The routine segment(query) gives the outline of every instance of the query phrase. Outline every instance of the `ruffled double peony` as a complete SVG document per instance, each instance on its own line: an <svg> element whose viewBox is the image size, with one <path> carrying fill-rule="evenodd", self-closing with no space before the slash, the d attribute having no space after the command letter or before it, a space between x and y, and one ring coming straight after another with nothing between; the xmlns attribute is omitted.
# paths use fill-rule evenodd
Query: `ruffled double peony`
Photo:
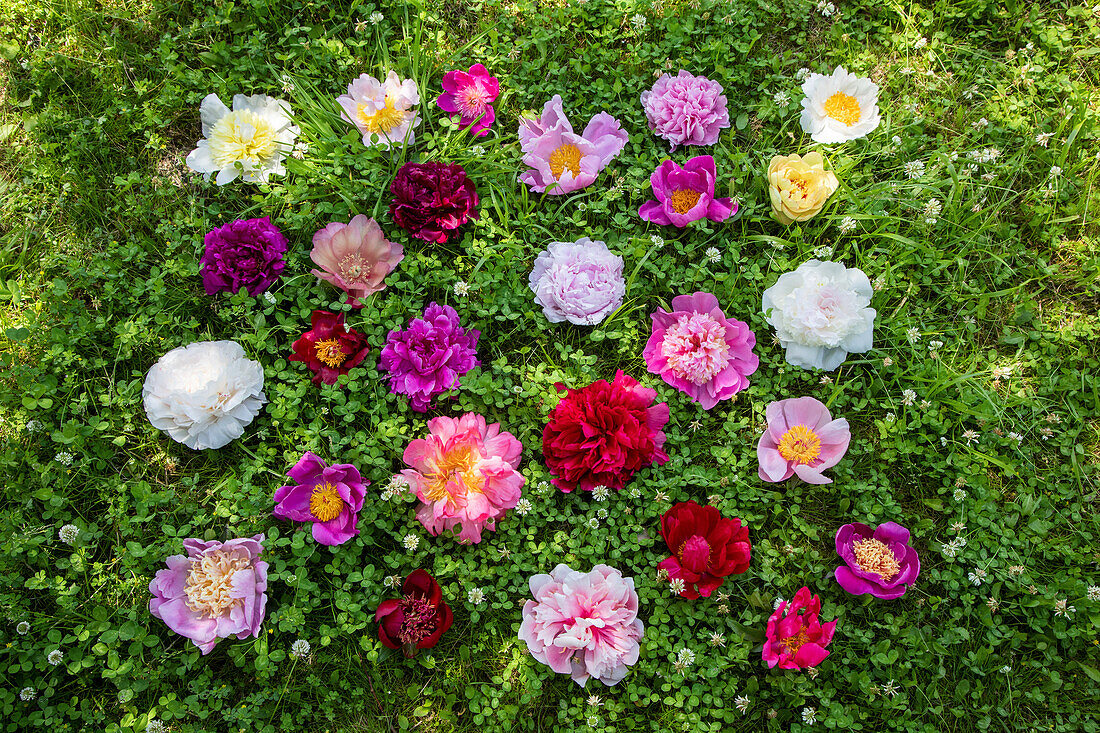
<svg viewBox="0 0 1100 733"><path fill-rule="evenodd" d="M442 590L434 578L423 570L417 569L407 577L402 587L402 597L398 599L389 599L382 602L376 612L376 619L379 623L379 638L383 645L391 649L401 649L405 657L413 657L422 649L434 647L440 638L453 624L453 614L449 606L442 599Z"/></svg>
<svg viewBox="0 0 1100 733"><path fill-rule="evenodd" d="M416 109L420 99L416 82L412 79L401 80L395 71L390 70L385 79L381 81L365 73L349 84L347 94L338 97L337 102L343 109L342 117L356 127L362 135L363 144L388 149L392 146L412 145L415 139L414 128L420 124Z"/></svg>
<svg viewBox="0 0 1100 733"><path fill-rule="evenodd" d="M839 529L835 538L836 551L846 564L835 569L835 578L844 590L853 595L869 594L880 599L893 599L901 597L916 580L920 571L920 563L916 550L909 545L910 535L908 530L894 522L886 522L874 529L862 523L846 524Z"/></svg>
<svg viewBox="0 0 1100 733"><path fill-rule="evenodd" d="M802 102L803 109L800 120L803 131L809 134L814 141L821 143L839 143L863 137L877 128L880 123L880 116L877 102L879 87L868 79L848 72L842 67L837 67L832 75L810 74L802 86L805 96Z"/></svg>
<svg viewBox="0 0 1100 733"><path fill-rule="evenodd" d="M363 480L355 466L350 464L337 464L330 466L318 456L307 451L287 474L297 485L285 485L275 491L274 500L276 505L272 513L276 517L301 522L312 522L312 535L317 542L330 546L339 545L360 534L357 527L358 513L362 508L365 496L365 488L371 482Z"/></svg>
<svg viewBox="0 0 1100 733"><path fill-rule="evenodd" d="M658 567L667 571L670 578L684 580L684 589L679 596L688 599L708 597L723 584L725 578L730 575L743 573L750 567L751 545L748 528L741 525L740 518L728 519L722 517L717 508L709 505L701 506L693 501L677 503L664 513L661 522L661 535L673 555L660 563Z"/></svg>
<svg viewBox="0 0 1100 733"><path fill-rule="evenodd" d="M529 286L535 294L535 303L541 307L546 318L553 323L567 321L579 325L596 325L621 306L626 287L623 275L623 259L609 250L604 242L584 237L572 243L554 242L536 258L529 280Z"/></svg>
<svg viewBox="0 0 1100 733"><path fill-rule="evenodd" d="M499 423L488 425L483 417L474 413L468 413L459 418L439 417L428 421L428 438L412 440L404 451L403 460L410 467L400 472L422 504L416 517L433 536L445 530L457 535L461 542L479 543L483 529L495 531L496 521L519 502L525 479L518 471L523 445L510 433L501 431Z"/></svg>
<svg viewBox="0 0 1100 733"><path fill-rule="evenodd" d="M552 483L567 494L578 488L588 492L598 486L621 490L637 472L648 465L665 463L670 459L663 449L666 437L662 429L668 422L670 412L667 403L652 404L658 395L655 390L642 387L636 380L619 370L611 383L601 379L581 389L569 389L566 395L551 412L543 434L543 454L547 467L554 476ZM558 390L566 390L565 385L557 384Z"/></svg>
<svg viewBox="0 0 1100 733"><path fill-rule="evenodd" d="M379 369L390 373L390 393L408 395L413 411L424 412L430 407L432 399L437 395L460 386L460 377L480 364L476 352L480 330L462 328L457 312L452 307L431 302L425 310L422 317L410 321L408 330L403 331L391 330L381 354Z"/></svg>
<svg viewBox="0 0 1100 733"><path fill-rule="evenodd" d="M752 352L757 339L746 323L725 316L716 297L709 293L697 292L692 295L681 295L672 299L672 313L660 309L651 315L653 331L642 353L649 372L660 375L666 383L684 392L708 411L722 400L728 399L749 385L748 377L758 369L759 357Z"/></svg>
<svg viewBox="0 0 1100 733"><path fill-rule="evenodd" d="M664 160L650 176L651 186L656 199L644 203L639 210L639 215L643 220L662 225L672 225L682 228L694 221L704 218L721 223L737 211L738 206L729 198L715 198L716 168L713 156L695 156L682 167L671 160Z"/></svg>
<svg viewBox="0 0 1100 733"><path fill-rule="evenodd" d="M811 594L807 587L802 587L791 601L783 601L768 620L762 654L762 658L770 668L778 667L782 669L801 669L818 666L830 653L825 648L831 643L837 621L821 624L819 620L821 605L819 596Z"/></svg>
<svg viewBox="0 0 1100 733"><path fill-rule="evenodd" d="M535 192L559 195L582 189L592 184L601 170L620 153L628 140L628 134L622 129L619 121L603 111L592 118L581 135L575 134L572 126L564 114L561 96L555 95L545 104L539 120L522 119L518 131L524 164L531 167L517 179Z"/></svg>
<svg viewBox="0 0 1100 733"><path fill-rule="evenodd" d="M770 200L774 216L781 224L788 225L797 221L805 221L817 215L840 184L834 173L825 170L823 156L815 150L805 155L776 156L771 160L767 173Z"/></svg>
<svg viewBox="0 0 1100 733"><path fill-rule="evenodd" d="M499 82L497 78L490 75L485 66L479 63L470 67L468 72L457 70L446 72L441 83L444 91L436 100L436 104L446 112L460 115L459 128L464 129L469 128L471 135L484 137L495 120L495 111L492 105L499 93Z"/></svg>
<svg viewBox="0 0 1100 733"><path fill-rule="evenodd" d="M264 536L259 534L249 538L233 539L223 543L190 538L183 541L187 555L172 555L166 559L167 569L159 570L148 586L153 597L149 603L149 613L165 622L171 630L190 639L204 655L210 652L220 639L232 636L241 639L258 635L265 616L268 563L260 560Z"/></svg>
<svg viewBox="0 0 1100 733"><path fill-rule="evenodd" d="M621 571L599 563L588 573L575 571L560 563L550 574L537 574L528 582L534 599L525 602L519 636L535 659L558 673L568 674L583 688L591 676L611 687L625 677L629 667L639 661L643 624L638 617L639 601L632 578L624 578Z"/></svg>
<svg viewBox="0 0 1100 733"><path fill-rule="evenodd" d="M312 274L349 294L348 303L361 308L366 297L385 289L384 279L404 258L403 246L386 240L377 222L363 215L355 215L348 224L331 223L314 234L310 258L320 269L312 269Z"/></svg>
<svg viewBox="0 0 1100 733"><path fill-rule="evenodd" d="M205 291L209 295L224 291L235 293L243 286L253 298L264 292L279 278L285 267L283 256L287 251L288 241L279 229L271 223L269 217L244 220L236 220L208 232L204 239L204 252L200 259L201 271Z"/></svg>
<svg viewBox="0 0 1100 733"><path fill-rule="evenodd" d="M247 358L242 347L234 341L210 341L194 343L174 349L161 357L146 375L142 392L144 409L152 425L165 432L173 439L195 450L220 448L244 434L244 429L258 414L262 405L267 401L263 392L264 374L260 363Z"/></svg>
<svg viewBox="0 0 1100 733"><path fill-rule="evenodd" d="M641 99L650 129L670 143L672 152L680 145L708 146L717 142L721 130L730 126L727 102L721 85L702 76L697 77L682 69L675 78L663 73L650 91L642 92Z"/></svg>
<svg viewBox="0 0 1100 733"><path fill-rule="evenodd" d="M200 110L203 137L185 160L189 168L204 175L207 180L216 173L215 183L222 186L240 177L247 183L267 183L271 175L281 175L286 172L283 162L292 149L300 131L291 121L292 110L287 102L262 95L234 95L232 110L225 106L216 94L209 94L201 101Z"/></svg>
<svg viewBox="0 0 1100 733"><path fill-rule="evenodd" d="M786 348L786 362L806 369L817 368L831 371L839 367L850 353L862 353L871 349L874 322L877 312L869 307L873 293L869 278L858 268L847 268L840 263L809 260L794 271L781 275L775 284L763 292L762 307L768 322L774 327L781 346Z"/></svg>
<svg viewBox="0 0 1100 733"><path fill-rule="evenodd" d="M389 209L394 221L413 236L428 242L445 243L453 233L470 219L477 219L478 196L474 185L461 165L436 162L422 163L409 162L400 167L390 189L393 196Z"/></svg>
<svg viewBox="0 0 1100 733"><path fill-rule="evenodd" d="M827 407L815 398L807 396L771 402L766 409L768 426L757 445L760 479L770 482L784 481L795 475L810 484L827 484L833 481L821 472L836 465L847 451L851 438L849 424L845 418L833 419Z"/></svg>
<svg viewBox="0 0 1100 733"><path fill-rule="evenodd" d="M315 384L335 385L339 376L348 372L363 361L369 352L366 335L347 327L344 321L344 315L321 310L314 310L311 317L312 328L293 343L293 354L288 360L305 363L314 373L311 381Z"/></svg>

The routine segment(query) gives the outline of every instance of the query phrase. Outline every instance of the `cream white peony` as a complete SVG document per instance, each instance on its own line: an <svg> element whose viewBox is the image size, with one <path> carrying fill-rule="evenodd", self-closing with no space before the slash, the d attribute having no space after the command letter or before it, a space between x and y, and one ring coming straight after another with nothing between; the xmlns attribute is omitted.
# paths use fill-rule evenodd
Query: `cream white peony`
<svg viewBox="0 0 1100 733"><path fill-rule="evenodd" d="M144 410L153 426L168 433L173 439L195 450L221 448L242 435L245 427L256 417L266 400L263 390L263 369L259 362L248 359L242 347L233 340L198 342L174 349L161 357L148 372L143 387Z"/></svg>
<svg viewBox="0 0 1100 733"><path fill-rule="evenodd" d="M271 175L285 174L284 160L291 152L300 130L291 121L292 110L288 102L263 95L234 95L232 110L225 106L217 95L212 93L203 99L200 106L203 138L185 160L189 168L204 175L207 180L216 172L216 184L223 185L241 177L248 183L267 183Z"/></svg>
<svg viewBox="0 0 1100 733"><path fill-rule="evenodd" d="M763 292L763 310L769 323L774 327L780 343L786 350L786 362L806 369L817 368L831 371L840 366L850 352L861 353L872 349L872 333L876 311L869 307L873 291L867 276L858 268L847 268L841 263L819 261L815 259L802 264L794 272L784 273L773 286Z"/></svg>
<svg viewBox="0 0 1100 733"><path fill-rule="evenodd" d="M839 143L863 137L877 128L880 123L880 116L877 102L879 87L868 79L848 72L842 67L837 67L832 75L810 74L802 88L805 96L802 102L801 127L815 141L821 143Z"/></svg>

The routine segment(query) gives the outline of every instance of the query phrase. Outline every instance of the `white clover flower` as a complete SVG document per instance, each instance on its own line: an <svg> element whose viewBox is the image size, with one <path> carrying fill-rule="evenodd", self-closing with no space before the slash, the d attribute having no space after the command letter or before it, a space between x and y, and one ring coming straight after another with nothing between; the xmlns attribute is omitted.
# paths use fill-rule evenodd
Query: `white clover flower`
<svg viewBox="0 0 1100 733"><path fill-rule="evenodd" d="M810 74L802 87L805 97L802 102L803 109L800 120L802 128L816 143L840 143L864 137L880 125L880 117L877 102L879 87L867 78L862 78L848 72L842 66L836 68L832 75Z"/></svg>
<svg viewBox="0 0 1100 733"><path fill-rule="evenodd" d="M471 149L471 153L475 156L479 158L483 157L486 153L486 149L481 145L474 145Z"/></svg>
<svg viewBox="0 0 1100 733"><path fill-rule="evenodd" d="M19 635L25 635L29 632L31 628L31 624L26 621L19 621L16 626L16 630Z"/></svg>
<svg viewBox="0 0 1100 733"><path fill-rule="evenodd" d="M960 547L957 542L957 539L941 545L941 550L943 555L948 558L952 558L956 557L959 551Z"/></svg>
<svg viewBox="0 0 1100 733"><path fill-rule="evenodd" d="M585 720L587 727L594 728L598 727L600 722L598 717L595 715L588 715Z"/></svg>
<svg viewBox="0 0 1100 733"><path fill-rule="evenodd" d="M832 17L837 11L836 7L832 2L828 2L825 0L819 0L819 1L816 7L823 17Z"/></svg>
<svg viewBox="0 0 1100 733"><path fill-rule="evenodd" d="M455 282L453 288L454 294L458 297L464 297L468 295L470 291L469 285L464 281L460 280Z"/></svg>
<svg viewBox="0 0 1100 733"><path fill-rule="evenodd" d="M599 528L600 522L598 518L593 517L588 520L586 524L590 530L595 530Z"/></svg>
<svg viewBox="0 0 1100 733"><path fill-rule="evenodd" d="M915 41L913 46L915 50L920 50L928 45L928 39L922 36Z"/></svg>
<svg viewBox="0 0 1100 733"><path fill-rule="evenodd" d="M980 436L977 432L971 429L967 429L962 433L962 437L966 440L968 445L969 445L978 441Z"/></svg>
<svg viewBox="0 0 1100 733"><path fill-rule="evenodd" d="M1048 147L1050 141L1054 134L1055 133L1049 132L1045 132L1039 133L1035 136L1035 143L1044 148Z"/></svg>
<svg viewBox="0 0 1100 733"><path fill-rule="evenodd" d="M886 422L891 423L895 422L897 418L895 412L889 412L885 415L884 419Z"/></svg>
<svg viewBox="0 0 1100 733"><path fill-rule="evenodd" d="M773 100L776 105L780 107L786 107L791 102L790 96L787 92L782 90L777 92L773 96Z"/></svg>
<svg viewBox="0 0 1100 733"><path fill-rule="evenodd" d="M724 634L717 632L712 632L708 640L708 645L715 647L725 647L726 641Z"/></svg>
<svg viewBox="0 0 1100 733"><path fill-rule="evenodd" d="M838 227L841 233L847 234L855 230L857 226L857 222L852 216L846 216L841 221Z"/></svg>
<svg viewBox="0 0 1100 733"><path fill-rule="evenodd" d="M966 525L962 522L954 522L951 526L951 531L957 534L962 532L966 530Z"/></svg>
<svg viewBox="0 0 1100 733"><path fill-rule="evenodd" d="M773 610L778 610L779 606L785 602L785 599L781 596L777 596L773 601Z"/></svg>
<svg viewBox="0 0 1100 733"><path fill-rule="evenodd" d="M816 710L812 707L804 707L801 712L801 716L804 723L811 725L816 722Z"/></svg>
<svg viewBox="0 0 1100 733"><path fill-rule="evenodd" d="M59 539L66 544L73 545L76 541L79 535L79 529L77 526L70 524L66 524L59 529Z"/></svg>
<svg viewBox="0 0 1100 733"><path fill-rule="evenodd" d="M420 543L420 538L413 534L407 534L401 542L407 551L412 552L416 550Z"/></svg>
<svg viewBox="0 0 1100 733"><path fill-rule="evenodd" d="M151 718L147 724L145 729L146 733L167 733L168 729L164 723L156 718Z"/></svg>
<svg viewBox="0 0 1100 733"><path fill-rule="evenodd" d="M795 79L801 82L806 80L809 76L811 72L808 68L802 66L795 74Z"/></svg>
<svg viewBox="0 0 1100 733"><path fill-rule="evenodd" d="M20 699L24 701L33 701L37 697L37 693L33 687L28 686L21 689L19 695Z"/></svg>
<svg viewBox="0 0 1100 733"><path fill-rule="evenodd" d="M586 701L587 705L597 708L601 707L604 704L601 698L596 694L590 694Z"/></svg>
<svg viewBox="0 0 1100 733"><path fill-rule="evenodd" d="M815 257L823 258L827 258L832 256L833 252L833 247L826 245L815 247L814 252Z"/></svg>
<svg viewBox="0 0 1100 733"><path fill-rule="evenodd" d="M907 406L912 406L916 399L916 394L914 390L910 389L907 389L903 391L902 405Z"/></svg>
<svg viewBox="0 0 1100 733"><path fill-rule="evenodd" d="M1059 177L1062 173L1062 168L1058 166L1052 166L1050 170L1050 175L1053 177Z"/></svg>
<svg viewBox="0 0 1100 733"><path fill-rule="evenodd" d="M481 604L485 599L485 594L482 588L476 587L472 587L468 592L467 598L468 602L476 606Z"/></svg>
<svg viewBox="0 0 1100 733"><path fill-rule="evenodd" d="M742 695L734 698L734 702L735 706L742 714L746 713L750 705L750 698L746 696Z"/></svg>
<svg viewBox="0 0 1100 733"><path fill-rule="evenodd" d="M1086 596L1087 600L1092 601L1100 601L1100 586L1091 585L1087 587Z"/></svg>
<svg viewBox="0 0 1100 733"><path fill-rule="evenodd" d="M645 28L647 24L647 20L645 16L641 14L636 14L631 17L631 22L635 29L640 31Z"/></svg>
<svg viewBox="0 0 1100 733"><path fill-rule="evenodd" d="M976 129L985 128L990 124L987 118L983 117L976 121L977 122L972 123L972 127Z"/></svg>
<svg viewBox="0 0 1100 733"><path fill-rule="evenodd" d="M38 420L33 419L26 422L25 427L28 432L34 433L38 432L42 430L44 426L42 422Z"/></svg>
<svg viewBox="0 0 1100 733"><path fill-rule="evenodd" d="M881 693L884 695L892 698L898 694L899 689L894 680L891 679L881 687Z"/></svg>
<svg viewBox="0 0 1100 733"><path fill-rule="evenodd" d="M381 498L388 501L405 494L409 492L410 486L408 480L400 474L393 475L381 494Z"/></svg>
<svg viewBox="0 0 1100 733"><path fill-rule="evenodd" d="M386 576L383 581L383 585L388 588L395 588L401 585L403 580L401 576L397 575Z"/></svg>
<svg viewBox="0 0 1100 733"><path fill-rule="evenodd" d="M665 242L661 236L655 234L651 235L650 239L654 247L658 248L662 248L664 246Z"/></svg>
<svg viewBox="0 0 1100 733"><path fill-rule="evenodd" d="M957 501L962 502L967 496L967 492L961 488L957 489L953 492L953 498Z"/></svg>
<svg viewBox="0 0 1100 733"><path fill-rule="evenodd" d="M531 502L527 498L522 498L518 500L514 510L516 513L522 516L526 515L532 511L533 507Z"/></svg>
<svg viewBox="0 0 1100 733"><path fill-rule="evenodd" d="M415 140L414 128L420 125L420 119L417 113L420 97L416 82L412 79L403 80L391 69L383 81L364 73L349 84L347 94L339 96L336 100L343 110L342 118L356 127L362 135L362 144L388 149L394 146L412 145Z"/></svg>
<svg viewBox="0 0 1100 733"><path fill-rule="evenodd" d="M264 300L269 304L276 304L276 298L273 293L269 291L265 291L263 295Z"/></svg>
<svg viewBox="0 0 1100 733"><path fill-rule="evenodd" d="M975 586L980 586L987 576L987 574L983 569L978 568L968 574L968 580Z"/></svg>
<svg viewBox="0 0 1100 733"><path fill-rule="evenodd" d="M53 666L57 666L61 664L64 659L64 653L60 649L56 649L47 654L47 662Z"/></svg>
<svg viewBox="0 0 1100 733"><path fill-rule="evenodd" d="M899 71L900 74L907 76L912 74L916 71L910 66L903 66Z"/></svg>
<svg viewBox="0 0 1100 733"><path fill-rule="evenodd" d="M610 495L610 490L607 486L599 485L594 487L592 491L593 498L597 501L607 501Z"/></svg>
<svg viewBox="0 0 1100 733"><path fill-rule="evenodd" d="M375 11L369 16L369 20L372 25L377 25L384 19L384 15L381 12Z"/></svg>
<svg viewBox="0 0 1100 733"><path fill-rule="evenodd" d="M675 596L678 596L685 591L685 581L681 578L673 578L669 580L669 585L670 593Z"/></svg>
<svg viewBox="0 0 1100 733"><path fill-rule="evenodd" d="M1011 673L1011 666L1007 665L1003 665L999 670L999 672L1006 675Z"/></svg>
<svg viewBox="0 0 1100 733"><path fill-rule="evenodd" d="M714 247L710 247L704 253L708 261L713 264L719 263L721 260L721 254L719 250Z"/></svg>
<svg viewBox="0 0 1100 733"><path fill-rule="evenodd" d="M308 656L311 650L311 646L307 640L302 639L298 639L291 644L290 651L291 656L298 658L304 658Z"/></svg>
<svg viewBox="0 0 1100 733"><path fill-rule="evenodd" d="M921 178L926 173L926 166L924 162L919 160L908 161L904 166L904 170L907 177L913 180Z"/></svg>
<svg viewBox="0 0 1100 733"><path fill-rule="evenodd" d="M1068 604L1068 599L1060 599L1055 601L1054 610L1054 615L1069 619L1076 610L1074 606Z"/></svg>
<svg viewBox="0 0 1100 733"><path fill-rule="evenodd" d="M74 455L67 451L61 451L55 455L55 460L65 466L70 466L74 459Z"/></svg>
<svg viewBox="0 0 1100 733"><path fill-rule="evenodd" d="M628 491L628 495L633 499L637 499L641 497L641 489L637 485L633 485Z"/></svg>
<svg viewBox="0 0 1100 733"><path fill-rule="evenodd" d="M942 203L937 199L933 198L928 201L923 209L925 217L934 219L938 217L942 210Z"/></svg>
<svg viewBox="0 0 1100 733"><path fill-rule="evenodd" d="M695 660L695 654L690 648L681 648L677 653L676 662L685 666L691 666Z"/></svg>
<svg viewBox="0 0 1100 733"><path fill-rule="evenodd" d="M263 95L234 95L232 111L222 103L218 95L211 93L202 100L200 110L203 138L185 160L189 168L204 175L207 180L216 173L215 183L222 186L240 177L247 183L267 183L271 175L281 175L285 173L283 162L292 150L300 129L292 123L292 109L288 102Z"/></svg>

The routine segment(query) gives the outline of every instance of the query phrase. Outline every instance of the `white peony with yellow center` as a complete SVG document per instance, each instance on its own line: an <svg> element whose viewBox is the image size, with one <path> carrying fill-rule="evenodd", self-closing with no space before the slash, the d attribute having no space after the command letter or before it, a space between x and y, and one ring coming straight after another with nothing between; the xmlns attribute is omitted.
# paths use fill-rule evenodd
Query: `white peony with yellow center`
<svg viewBox="0 0 1100 733"><path fill-rule="evenodd" d="M401 80L395 71L390 70L384 80L379 80L367 74L363 74L349 84L347 94L339 96L337 100L343 110L343 118L355 125L362 135L362 142L368 146L377 145L387 149L392 145L412 145L415 138L414 128L421 123L416 111L420 101L417 83L412 79Z"/></svg>
<svg viewBox="0 0 1100 733"><path fill-rule="evenodd" d="M821 143L839 143L864 137L877 128L881 121L877 104L879 87L869 79L848 72L842 67L837 67L832 75L810 74L802 86L805 97L802 101L801 127L815 141Z"/></svg>
<svg viewBox="0 0 1100 733"><path fill-rule="evenodd" d="M300 130L291 121L292 110L287 102L262 95L234 95L232 111L224 105L216 94L209 94L200 105L203 138L186 158L187 165L207 178L216 173L216 184L223 185L241 177L248 183L267 183L271 175L285 174L284 160L291 152Z"/></svg>

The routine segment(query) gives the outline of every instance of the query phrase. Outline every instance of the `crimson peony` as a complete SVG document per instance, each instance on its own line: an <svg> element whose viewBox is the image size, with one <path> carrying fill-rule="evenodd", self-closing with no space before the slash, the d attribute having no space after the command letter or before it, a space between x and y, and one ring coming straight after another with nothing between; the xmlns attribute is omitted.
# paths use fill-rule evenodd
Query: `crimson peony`
<svg viewBox="0 0 1100 733"><path fill-rule="evenodd" d="M461 165L436 162L418 163L409 162L400 168L390 188L393 198L390 204L390 212L395 222L413 236L429 242L446 243L451 234L470 219L477 219L478 196L474 185Z"/></svg>
<svg viewBox="0 0 1100 733"><path fill-rule="evenodd" d="M346 326L343 315L321 310L314 310L311 317L312 328L293 343L294 354L288 360L306 363L314 373L312 380L314 384L335 384L340 374L346 374L365 359L369 349L365 335Z"/></svg>
<svg viewBox="0 0 1100 733"><path fill-rule="evenodd" d="M379 637L384 646L393 649L400 648L405 656L411 658L421 649L433 647L453 623L453 614L449 606L443 601L441 588L434 578L423 570L417 569L407 577L402 587L402 599L388 599L382 602L376 612L376 620L380 622Z"/></svg>
<svg viewBox="0 0 1100 733"><path fill-rule="evenodd" d="M659 563L659 567L668 571L670 578L684 580L684 589L679 596L688 599L696 599L702 596L709 597L713 591L722 585L726 576L745 572L750 565L751 547L748 528L741 525L740 518L728 519L722 517L716 507L702 506L693 501L677 503L662 516L661 535L674 555Z"/></svg>

